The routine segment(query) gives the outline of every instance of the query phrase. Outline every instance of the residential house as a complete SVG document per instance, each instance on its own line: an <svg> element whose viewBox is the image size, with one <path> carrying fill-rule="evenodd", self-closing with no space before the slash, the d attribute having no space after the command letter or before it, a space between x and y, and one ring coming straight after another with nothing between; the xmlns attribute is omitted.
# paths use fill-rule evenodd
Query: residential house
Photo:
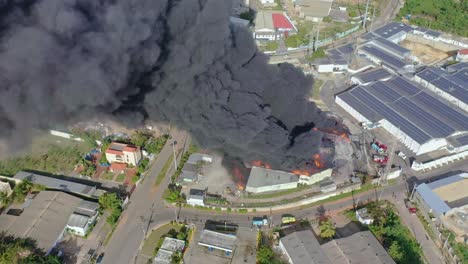
<svg viewBox="0 0 468 264"><path fill-rule="evenodd" d="M157 264L171 264L172 255L177 252L181 252L184 250L185 246L185 241L168 237L165 237L161 246L157 253L156 258L155 256L154 263Z"/></svg>
<svg viewBox="0 0 468 264"><path fill-rule="evenodd" d="M74 212L70 217L67 223L67 227L71 232L80 236L85 236L89 229L95 222L98 216L98 212L99 204L97 203L83 200L76 208Z"/></svg>
<svg viewBox="0 0 468 264"><path fill-rule="evenodd" d="M109 146L105 152L106 158L110 163L114 163L114 162L130 164L134 166L137 166L142 158L142 155L140 147L122 143L112 142Z"/></svg>
<svg viewBox="0 0 468 264"><path fill-rule="evenodd" d="M123 174L124 173L126 168L127 168L127 164L125 163L113 162L109 167L109 171L113 173L119 174Z"/></svg>
<svg viewBox="0 0 468 264"><path fill-rule="evenodd" d="M190 189L189 196L188 194L187 200L187 204L194 206L204 206L205 191L204 190L194 189Z"/></svg>

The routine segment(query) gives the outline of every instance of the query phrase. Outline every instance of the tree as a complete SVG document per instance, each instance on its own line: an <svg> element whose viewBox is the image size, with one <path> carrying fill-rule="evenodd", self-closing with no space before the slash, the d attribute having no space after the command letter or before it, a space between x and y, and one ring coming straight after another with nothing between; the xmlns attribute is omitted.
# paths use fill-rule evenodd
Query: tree
<svg viewBox="0 0 468 264"><path fill-rule="evenodd" d="M178 239L182 240L186 240L187 236L187 233L181 231L181 232L178 233L176 237Z"/></svg>
<svg viewBox="0 0 468 264"><path fill-rule="evenodd" d="M396 261L394 262L400 263L401 261L404 257L403 252L404 252L401 248L398 242L397 241L393 241L391 245L388 250L389 255Z"/></svg>
<svg viewBox="0 0 468 264"><path fill-rule="evenodd" d="M143 131L137 131L133 133L131 137L131 143L135 145L140 147L144 147L146 143L152 136L150 133Z"/></svg>
<svg viewBox="0 0 468 264"><path fill-rule="evenodd" d="M319 226L320 232L320 237L328 239L329 238L333 238L333 237L336 233L335 227L330 219L326 219L328 220L321 221Z"/></svg>
<svg viewBox="0 0 468 264"><path fill-rule="evenodd" d="M182 263L183 257L183 255L181 251L178 251L174 253L171 257L171 264L178 264Z"/></svg>
<svg viewBox="0 0 468 264"><path fill-rule="evenodd" d="M0 206L3 207L9 204L10 202L10 198L6 192L0 192Z"/></svg>
<svg viewBox="0 0 468 264"><path fill-rule="evenodd" d="M51 255L45 256L44 252L36 247L36 242L29 238L18 238L13 236L7 235L3 231L0 235L0 263L3 264L59 264L63 262L56 256Z"/></svg>
<svg viewBox="0 0 468 264"><path fill-rule="evenodd" d="M249 8L249 10L240 14L239 17L242 19L247 20L252 24L255 18L255 11L253 9Z"/></svg>
<svg viewBox="0 0 468 264"><path fill-rule="evenodd" d="M99 197L99 203L102 208L111 212L111 213L106 220L111 226L114 226L117 222L122 212L121 201L117 195L116 193L105 193L105 194Z"/></svg>
<svg viewBox="0 0 468 264"><path fill-rule="evenodd" d="M262 245L257 252L257 263L262 264L270 264L274 257L274 253L272 249L270 247L263 245Z"/></svg>

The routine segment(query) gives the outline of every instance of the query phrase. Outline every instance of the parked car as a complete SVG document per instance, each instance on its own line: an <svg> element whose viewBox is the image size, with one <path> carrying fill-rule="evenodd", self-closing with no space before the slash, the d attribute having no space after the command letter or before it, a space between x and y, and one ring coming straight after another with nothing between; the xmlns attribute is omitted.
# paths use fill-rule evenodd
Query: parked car
<svg viewBox="0 0 468 264"><path fill-rule="evenodd" d="M399 151L398 150L397 155L404 160L408 157L403 153L404 152Z"/></svg>
<svg viewBox="0 0 468 264"><path fill-rule="evenodd" d="M288 224L296 222L296 220L294 216L290 215L283 215L281 220L282 224Z"/></svg>
<svg viewBox="0 0 468 264"><path fill-rule="evenodd" d="M266 226L268 225L268 221L266 216L262 216L264 217L254 217L252 220L252 224L258 226Z"/></svg>
<svg viewBox="0 0 468 264"><path fill-rule="evenodd" d="M417 208L413 207L412 207L408 208L408 209L411 215L415 215L417 212Z"/></svg>
<svg viewBox="0 0 468 264"><path fill-rule="evenodd" d="M101 253L97 258L95 263L98 264L102 264L103 261L104 253Z"/></svg>

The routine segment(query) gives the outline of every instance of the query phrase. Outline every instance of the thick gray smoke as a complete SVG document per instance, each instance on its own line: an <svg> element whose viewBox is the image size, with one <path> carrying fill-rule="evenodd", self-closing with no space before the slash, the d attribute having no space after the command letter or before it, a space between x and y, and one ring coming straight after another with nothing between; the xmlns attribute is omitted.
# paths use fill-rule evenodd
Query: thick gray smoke
<svg viewBox="0 0 468 264"><path fill-rule="evenodd" d="M321 143L321 132L311 131L311 127L334 128L338 124L305 99L313 81L289 64L269 65L267 57L257 50L249 31L229 24L230 2L222 0L39 0L0 0L0 138L10 141L27 138L33 128L45 129L60 124L67 124L99 114L109 114L123 121L151 119L157 121L169 121L190 132L202 146L221 149L230 155L248 160L264 159L276 167L293 168L308 161Z"/></svg>

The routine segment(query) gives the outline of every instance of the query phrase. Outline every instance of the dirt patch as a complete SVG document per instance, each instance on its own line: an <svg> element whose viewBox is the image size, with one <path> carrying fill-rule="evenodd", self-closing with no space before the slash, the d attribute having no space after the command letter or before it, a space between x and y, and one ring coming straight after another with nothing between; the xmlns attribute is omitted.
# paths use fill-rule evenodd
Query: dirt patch
<svg viewBox="0 0 468 264"><path fill-rule="evenodd" d="M400 43L400 45L410 50L412 54L418 58L423 63L428 65L446 58L450 55L446 54L448 53L441 50L432 47L428 45L423 44L407 40L405 40Z"/></svg>

